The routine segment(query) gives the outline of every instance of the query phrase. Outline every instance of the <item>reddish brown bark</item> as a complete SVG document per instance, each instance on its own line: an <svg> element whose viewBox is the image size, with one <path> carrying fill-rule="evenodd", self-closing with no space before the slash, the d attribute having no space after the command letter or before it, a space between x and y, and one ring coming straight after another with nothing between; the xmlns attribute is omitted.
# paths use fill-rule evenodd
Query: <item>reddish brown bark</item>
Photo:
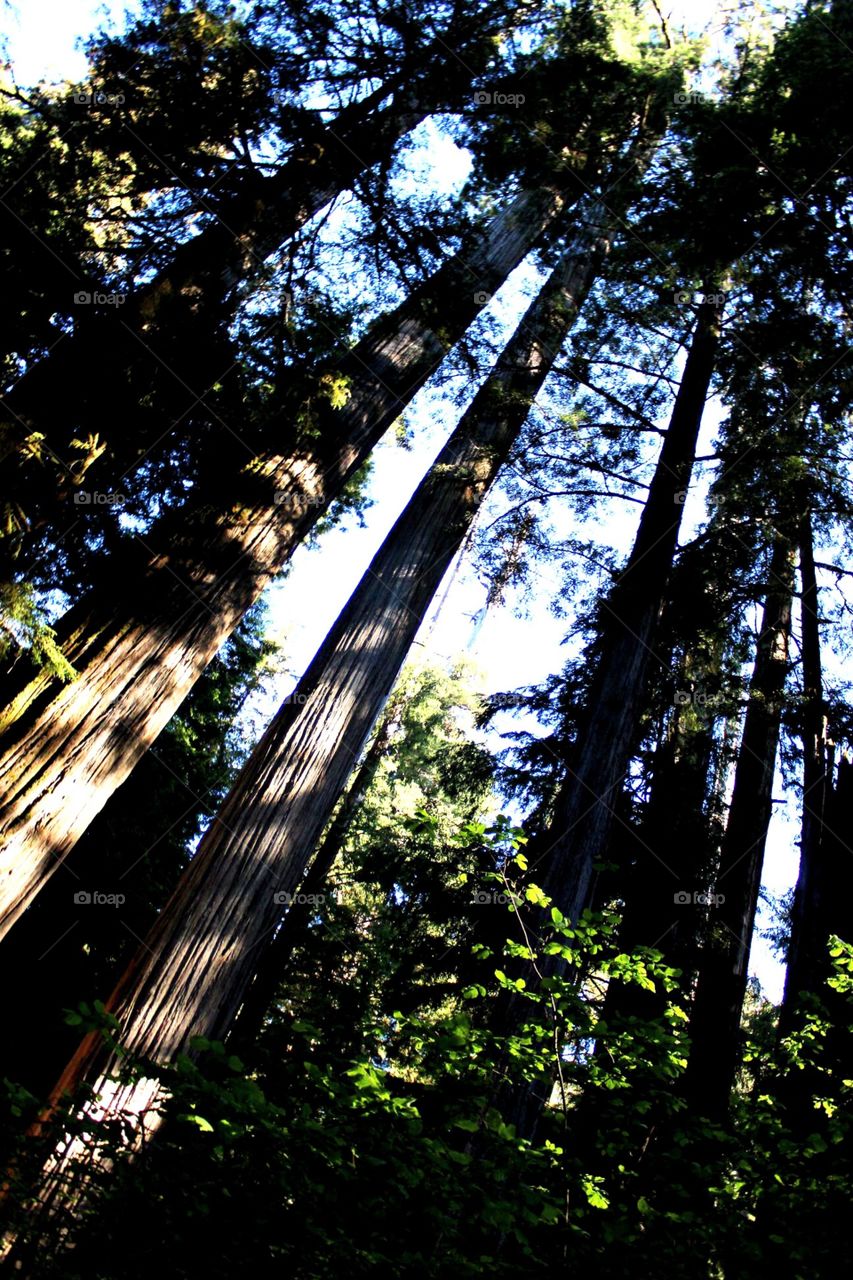
<svg viewBox="0 0 853 1280"><path fill-rule="evenodd" d="M549 187L523 193L393 312L379 321L336 370L349 381L351 397L344 408L321 407L313 440L297 451L265 456L240 469L223 444L221 491L208 490L159 522L135 547L136 559L106 565L103 584L59 625L57 637L81 677L61 688L43 672L10 694L0 725L3 731L0 779L5 791L0 817L0 934L9 928L165 724L224 640L397 416L425 382L497 288L568 203L561 189Z"/></svg>
<svg viewBox="0 0 853 1280"><path fill-rule="evenodd" d="M233 1020L289 897L297 893L307 864L368 735L385 702L424 615L558 353L610 238L595 220L556 267L487 380L391 532L297 688L278 713L245 766L170 900L107 1003L121 1024L122 1050L141 1057L167 1060L186 1048L193 1036L222 1038ZM151 1081L116 1091L103 1079L119 1065L92 1036L80 1048L56 1087L57 1098L87 1077L106 1091L106 1114L120 1106L139 1116L155 1097Z"/></svg>
<svg viewBox="0 0 853 1280"><path fill-rule="evenodd" d="M423 616L559 351L609 241L609 231L598 225L596 216L552 274L472 404L403 513L297 688L266 731L199 847L190 867L107 1003L119 1019L122 1051L163 1060L186 1048L192 1035L222 1036L233 1019L285 904L277 899L297 889L307 861L345 785L353 763L384 704ZM91 1133L105 1120L124 1115L136 1146L157 1129L160 1088L155 1077L120 1084L114 1077L123 1058L108 1051L98 1034L87 1036L56 1086L54 1103L88 1077L95 1087L93 1101L84 1108ZM38 1195L42 1211L86 1194L85 1166L94 1157L86 1134L63 1138L46 1167ZM33 1240L17 1242L25 1252Z"/></svg>
<svg viewBox="0 0 853 1280"><path fill-rule="evenodd" d="M56 501L54 473L14 450L33 431L41 432L50 448L66 459L70 440L84 427L89 431L113 425L120 405L139 392L135 370L144 368L170 387L173 418L199 402L233 362L225 342L213 337L234 310L237 286L254 276L265 259L367 169L389 158L396 142L433 111L458 109L470 94L471 78L485 65L493 47L488 32L504 9L456 22L452 36L423 51L422 67L385 85L344 109L270 176L247 174L239 191L205 211L215 216L201 233L177 247L171 262L150 281L128 295L122 307L79 311L74 331L60 336L49 355L34 365L3 399L5 484L21 498L20 485L27 484L28 518L44 518L43 504ZM68 477L59 475L60 498L68 486ZM99 475L106 469L106 458L96 468Z"/></svg>

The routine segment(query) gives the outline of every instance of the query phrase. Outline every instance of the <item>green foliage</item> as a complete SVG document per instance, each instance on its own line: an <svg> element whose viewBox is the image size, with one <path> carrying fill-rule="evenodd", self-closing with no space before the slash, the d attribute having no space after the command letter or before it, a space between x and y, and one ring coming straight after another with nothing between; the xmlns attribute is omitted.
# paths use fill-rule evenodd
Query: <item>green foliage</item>
<svg viewBox="0 0 853 1280"><path fill-rule="evenodd" d="M56 643L54 629L48 624L31 588L26 584L0 584L0 660L8 660L26 650L34 664L59 679L66 682L75 679L77 674Z"/></svg>
<svg viewBox="0 0 853 1280"><path fill-rule="evenodd" d="M844 1235L837 1218L853 1186L849 1154L849 1082L826 1073L810 1101L812 1118L803 1137L794 1130L777 1096L759 1087L740 1097L730 1131L722 1131L687 1109L678 1092L684 1061L684 1015L672 1005L656 1023L598 1024L595 1001L563 979L526 991L526 1024L509 1038L489 1030L480 1009L509 985L491 961L493 976L457 998L440 1018L415 1010L363 1027L369 1050L353 1058L315 1055L320 1028L302 1019L293 1023L287 1052L275 1071L252 1069L220 1044L200 1039L161 1078L170 1096L165 1133L144 1160L99 1175L103 1186L90 1229L80 1236L73 1254L43 1259L44 1275L108 1277L116 1252L123 1257L123 1275L143 1277L154 1267L170 1277L192 1277L201 1250L207 1275L227 1277L239 1266L269 1276L277 1269L311 1280L339 1274L441 1275L545 1275L568 1256L580 1275L593 1268L602 1276L760 1277L788 1258L786 1275L826 1276ZM588 919L574 929L551 910L552 946L566 947L588 973L610 973L612 982L672 985L672 975L653 953L621 954L614 946L612 921ZM561 1078L535 1140L521 1142L503 1116L499 1078L519 1084L559 1060ZM821 1066L821 1018L815 1013L798 1039L774 1052L764 1071ZM836 978L848 983L853 947L835 944ZM120 1130L104 1135L105 1155L120 1155ZM204 1250L211 1229L218 1234L214 1253Z"/></svg>

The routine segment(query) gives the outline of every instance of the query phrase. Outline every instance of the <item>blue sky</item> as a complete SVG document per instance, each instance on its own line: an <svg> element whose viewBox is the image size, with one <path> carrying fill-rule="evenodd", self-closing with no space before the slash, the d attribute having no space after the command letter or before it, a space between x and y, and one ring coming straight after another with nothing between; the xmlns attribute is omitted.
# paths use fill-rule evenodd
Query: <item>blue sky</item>
<svg viewBox="0 0 853 1280"><path fill-rule="evenodd" d="M377 449L371 495L373 501L363 529L353 520L326 535L317 549L299 548L286 578L268 593L272 628L283 637L288 671L270 684L256 710L270 716L304 669L435 454L455 425L459 411L428 388L418 396L407 416L415 440L409 453L388 440ZM569 624L552 616L548 606L562 584L558 566L541 566L536 571L534 592L524 608L511 594L505 605L490 612L468 651L479 669L484 693L537 682L561 667L567 655L563 642ZM86 58L75 45L104 18L121 24L123 12L137 8L125 0L94 4L89 0L27 0L0 11L4 45L20 84L78 79L86 73ZM485 590L465 563L438 593L442 613L428 620L416 643L415 653L448 664L472 641L473 623L485 600ZM795 830L791 803L776 807L764 879L775 894L790 886L796 874ZM464 179L467 157L429 125L420 129L421 148L414 162L422 166L422 178L455 187ZM522 265L493 301L491 310L507 337L524 307L524 293L533 283L534 273ZM752 964L770 998L781 996L782 970L761 938L755 941ZM634 535L637 507L620 514L608 510L606 528L597 535L626 552ZM720 13L720 6L704 0L685 0L684 4L667 8L674 23L685 22L695 29ZM709 453L719 416L712 405L706 415L700 452ZM685 511L685 538L702 512L698 494ZM501 505L500 494L494 494L480 517L487 524Z"/></svg>

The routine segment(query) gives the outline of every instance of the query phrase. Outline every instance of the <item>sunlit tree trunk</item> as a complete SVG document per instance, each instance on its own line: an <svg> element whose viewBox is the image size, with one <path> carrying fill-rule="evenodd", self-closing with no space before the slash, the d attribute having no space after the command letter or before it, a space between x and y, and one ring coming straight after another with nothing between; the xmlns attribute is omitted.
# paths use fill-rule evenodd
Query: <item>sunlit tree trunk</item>
<svg viewBox="0 0 853 1280"><path fill-rule="evenodd" d="M559 352L608 243L609 233L592 220L550 277L423 482L419 486L293 694L281 708L247 762L173 895L107 1003L120 1022L122 1049L134 1055L168 1061L195 1037L219 1038L228 1030L289 898L297 893L307 864L399 672L417 630L442 579ZM57 1098L94 1073L107 1114L125 1108L135 1115L147 1109L157 1090L153 1080L118 1089L106 1079L118 1062L106 1060L96 1036L83 1043L58 1084Z"/></svg>
<svg viewBox="0 0 853 1280"><path fill-rule="evenodd" d="M264 950L257 970L246 993L228 1038L228 1048L238 1053L253 1041L273 1000L294 951L305 939L316 911L315 901L324 893L328 878L360 806L375 777L390 742L395 716L385 714L367 752L312 860L306 874L299 885L299 893L279 925L274 939Z"/></svg>
<svg viewBox="0 0 853 1280"><path fill-rule="evenodd" d="M488 299L567 205L563 192L556 186L524 192L392 313L381 319L341 363L337 372L348 381L349 399L343 407L320 407L316 433L299 451L240 463L223 452L221 480L178 511L169 513L135 545L126 562L105 565L103 583L59 624L57 636L80 678L62 687L44 671L9 691L0 724L3 730L0 778L5 792L0 813L0 934L10 927L163 727L240 618L280 570L290 554L483 307Z"/></svg>
<svg viewBox="0 0 853 1280"><path fill-rule="evenodd" d="M51 352L22 377L2 401L7 421L3 439L4 483L14 491L23 465L27 484L49 503L52 469L27 464L27 456L11 448L37 430L65 457L68 444L82 424L90 431L102 415L113 421L140 364L171 380L175 396L185 392L189 410L234 361L212 336L230 317L236 304L235 288L256 274L265 259L366 170L389 158L396 143L436 110L456 110L470 98L472 78L484 68L494 47L488 32L507 16L504 5L455 21L447 37L424 49L408 74L402 74L341 111L269 176L258 173L243 179L243 188L215 208L215 217L201 233L178 246L170 263L126 298L121 308L89 309L81 314L73 332L61 336ZM57 423L67 423L64 439L58 438Z"/></svg>
<svg viewBox="0 0 853 1280"><path fill-rule="evenodd" d="M55 1088L54 1103L87 1079L94 1085L94 1099L85 1106L84 1130L121 1115L129 1121L133 1143L141 1142L157 1128L158 1080L149 1076L126 1083L117 1078L124 1054L163 1061L188 1048L194 1036L221 1038L231 1025L289 898L298 890L311 855L400 670L411 643L439 585L558 354L609 243L610 229L601 225L602 208L595 206L578 238L554 270L458 426L408 504L290 699L283 705L252 754L170 900L106 1004L119 1022L120 1055L106 1048L97 1033L86 1037ZM92 1156L85 1137L66 1137L48 1164L39 1199L45 1210L83 1192L85 1162Z"/></svg>

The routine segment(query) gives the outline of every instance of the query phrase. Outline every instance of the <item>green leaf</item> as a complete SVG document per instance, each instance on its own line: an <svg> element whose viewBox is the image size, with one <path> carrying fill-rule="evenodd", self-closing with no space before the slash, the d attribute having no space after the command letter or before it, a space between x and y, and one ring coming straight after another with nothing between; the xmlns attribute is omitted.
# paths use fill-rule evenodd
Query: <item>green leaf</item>
<svg viewBox="0 0 853 1280"><path fill-rule="evenodd" d="M208 1120L197 1114L193 1113L191 1114L185 1114L179 1117L183 1121L196 1125L198 1129L204 1132L214 1132L214 1126Z"/></svg>

